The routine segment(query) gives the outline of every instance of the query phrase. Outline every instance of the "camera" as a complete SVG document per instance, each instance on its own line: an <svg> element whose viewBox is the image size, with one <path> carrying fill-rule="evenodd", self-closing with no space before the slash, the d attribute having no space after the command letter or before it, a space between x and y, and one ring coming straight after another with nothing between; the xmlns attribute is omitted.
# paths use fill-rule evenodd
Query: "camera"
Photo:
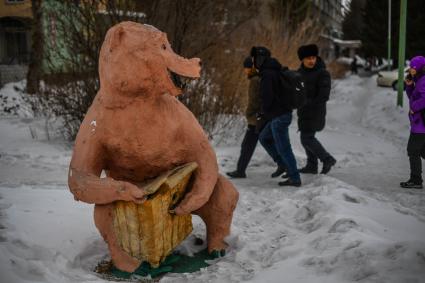
<svg viewBox="0 0 425 283"><path fill-rule="evenodd" d="M412 81L413 79L413 77L410 73L406 75L405 79L409 81Z"/></svg>

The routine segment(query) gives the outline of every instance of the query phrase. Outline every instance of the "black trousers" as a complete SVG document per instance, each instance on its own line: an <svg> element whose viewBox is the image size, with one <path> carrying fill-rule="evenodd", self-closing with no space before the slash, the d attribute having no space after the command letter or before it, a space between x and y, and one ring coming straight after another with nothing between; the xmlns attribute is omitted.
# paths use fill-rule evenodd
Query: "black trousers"
<svg viewBox="0 0 425 283"><path fill-rule="evenodd" d="M325 149L315 136L316 132L305 131L301 131L300 135L301 143L305 150L307 157L307 166L317 168L318 166L318 159L322 162L323 162L328 158L332 156L325 150Z"/></svg>
<svg viewBox="0 0 425 283"><path fill-rule="evenodd" d="M409 139L407 148L407 152L409 157L410 164L411 176L410 175L411 181L422 182L422 164L421 157L425 159L425 134L421 134L411 133Z"/></svg>
<svg viewBox="0 0 425 283"><path fill-rule="evenodd" d="M256 147L258 141L259 135L256 131L256 126L254 125L248 125L248 127L241 145L241 149L240 156L237 163L237 171L243 173L244 173L250 161Z"/></svg>

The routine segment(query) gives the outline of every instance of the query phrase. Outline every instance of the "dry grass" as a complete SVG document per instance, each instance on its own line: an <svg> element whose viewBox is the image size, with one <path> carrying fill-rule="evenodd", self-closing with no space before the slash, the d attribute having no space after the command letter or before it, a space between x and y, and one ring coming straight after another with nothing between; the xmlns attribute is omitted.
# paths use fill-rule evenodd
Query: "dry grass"
<svg viewBox="0 0 425 283"><path fill-rule="evenodd" d="M345 77L346 73L350 70L350 66L349 65L338 62L336 60L331 62L330 62L327 67L333 79L340 79Z"/></svg>
<svg viewBox="0 0 425 283"><path fill-rule="evenodd" d="M277 58L282 64L292 69L298 69L300 62L297 55L297 49L302 45L317 42L321 29L319 25L309 17L303 21L291 32L286 31L283 22L271 20L269 14L272 10L266 4L262 8L264 13L260 19L254 18L244 23L244 25L234 31L230 39L219 44L200 54L202 59L206 62L205 66L215 70L214 73L207 74L216 87L214 90L215 96L219 99L216 103L220 104L216 110L222 113L243 113L247 102L248 81L243 72L242 63L245 57L249 55L250 50L252 46L264 46L270 49L273 57Z"/></svg>

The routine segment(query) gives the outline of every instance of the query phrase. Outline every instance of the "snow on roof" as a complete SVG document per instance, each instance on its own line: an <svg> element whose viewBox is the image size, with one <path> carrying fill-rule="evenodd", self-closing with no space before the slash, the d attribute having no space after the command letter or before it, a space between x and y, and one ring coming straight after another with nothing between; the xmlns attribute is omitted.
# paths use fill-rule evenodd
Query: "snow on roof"
<svg viewBox="0 0 425 283"><path fill-rule="evenodd" d="M127 11L121 10L115 9L117 10L99 10L98 13L101 14L107 15L116 14L120 16L126 16L134 18L142 18L146 17L146 14L142 12L131 11Z"/></svg>
<svg viewBox="0 0 425 283"><path fill-rule="evenodd" d="M362 43L361 40L344 40L333 38L333 42L339 45L347 47L360 47Z"/></svg>
<svg viewBox="0 0 425 283"><path fill-rule="evenodd" d="M350 47L357 48L361 47L362 43L361 40L344 40L330 36L325 34L321 34L320 36L327 39L331 40L334 43L342 47Z"/></svg>

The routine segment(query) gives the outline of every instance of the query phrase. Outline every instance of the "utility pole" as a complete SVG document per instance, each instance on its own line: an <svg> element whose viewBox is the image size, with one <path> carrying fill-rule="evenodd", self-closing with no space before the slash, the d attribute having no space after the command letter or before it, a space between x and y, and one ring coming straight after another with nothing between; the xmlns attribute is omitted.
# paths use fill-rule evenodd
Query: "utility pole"
<svg viewBox="0 0 425 283"><path fill-rule="evenodd" d="M399 43L398 66L398 88L397 105L401 107L403 104L404 81L405 56L406 33L406 22L407 4L407 0L400 0L400 15L399 38Z"/></svg>
<svg viewBox="0 0 425 283"><path fill-rule="evenodd" d="M388 0L388 44L388 50L387 65L388 63L387 69L390 71L392 67L391 50L391 0Z"/></svg>

